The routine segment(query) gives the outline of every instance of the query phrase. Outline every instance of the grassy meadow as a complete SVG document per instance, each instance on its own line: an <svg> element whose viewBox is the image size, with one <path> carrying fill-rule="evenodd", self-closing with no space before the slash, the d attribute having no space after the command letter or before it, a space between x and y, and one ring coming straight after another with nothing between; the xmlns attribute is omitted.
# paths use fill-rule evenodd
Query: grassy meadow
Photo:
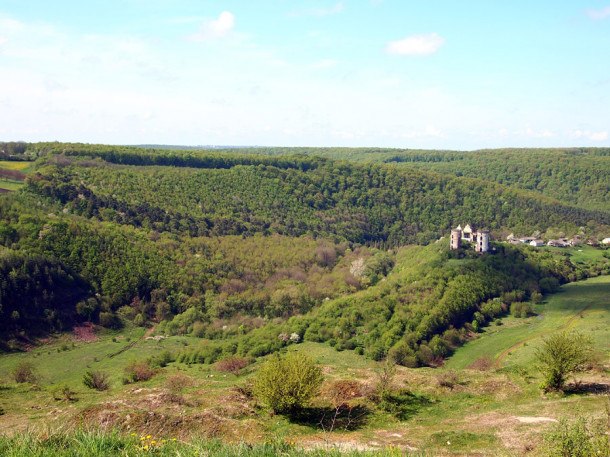
<svg viewBox="0 0 610 457"><path fill-rule="evenodd" d="M27 174L33 170L33 162L29 161L0 161L0 170L16 171L22 173ZM3 177L0 177L0 189L11 191L15 191L23 187L24 183L23 181L15 179L11 179Z"/></svg>
<svg viewBox="0 0 610 457"><path fill-rule="evenodd" d="M158 455L320 455L321 450L338 449L352 455L401 455L481 455L498 456L541 455L541 436L562 417L584 416L598 418L604 416L604 397L593 393L542 394L538 386L542 378L535 367L534 350L545 336L558 329L574 329L593 336L598 356L597 368L577 376L592 385L608 384L607 364L610 357L610 314L609 309L610 277L599 277L566 285L535 308L538 315L522 319L504 317L500 324L485 328L478 338L466 343L440 368L407 369L399 366L391 382L398 395L394 410L381 410L370 400L384 366L350 351L338 351L324 344L307 342L295 346L323 366L325 380L320 393L309 409L296 419L272 414L251 395L251 382L262 359L243 369L239 376L217 370L215 365L191 365L170 363L147 382L122 384L124 366L167 351L174 354L190 345L200 344L200 339L181 335L158 340L145 337L146 328L131 327L118 331L100 331L92 341L82 341L69 334L47 340L44 345L22 353L5 354L0 359L0 430L6 435L0 439L1 455L139 455L152 450ZM329 386L343 379L357 382L363 394L352 402L358 417L347 427L338 427L328 435L328 419L333 413L328 394ZM98 370L110 374L111 389L101 392L85 388L81 378L87 370ZM38 377L35 383L16 384L10 375L14 368L20 361L32 362ZM80 430L69 440L64 435L71 429ZM490 362L473 368L473 362L483 359Z"/></svg>
<svg viewBox="0 0 610 457"><path fill-rule="evenodd" d="M552 295L541 304L534 305L535 315L524 319L505 316L500 326L492 325L484 329L479 338L459 348L446 364L447 368L458 369L468 368L475 360L486 358L490 360L498 367L515 365L530 369L534 361L534 349L541 338L558 329L576 330L591 334L600 353L607 360L610 354L610 277L602 276L564 285L558 293Z"/></svg>

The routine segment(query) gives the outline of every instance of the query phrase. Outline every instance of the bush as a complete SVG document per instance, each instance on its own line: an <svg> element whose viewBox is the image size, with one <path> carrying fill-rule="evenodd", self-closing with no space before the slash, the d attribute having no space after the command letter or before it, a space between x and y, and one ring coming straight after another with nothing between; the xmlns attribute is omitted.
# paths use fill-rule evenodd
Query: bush
<svg viewBox="0 0 610 457"><path fill-rule="evenodd" d="M439 384L439 386L443 387L447 387L451 389L458 383L458 374L454 371L450 370L441 373L437 376L437 380Z"/></svg>
<svg viewBox="0 0 610 457"><path fill-rule="evenodd" d="M301 410L317 392L323 380L322 371L306 354L295 352L291 352L284 356L274 355L259 369L254 384L254 391L256 396L276 413L285 414L283 413L295 414Z"/></svg>
<svg viewBox="0 0 610 457"><path fill-rule="evenodd" d="M554 277L544 277L546 278L542 278L539 282L539 286L543 294L553 293L554 292L558 289L560 285L558 280Z"/></svg>
<svg viewBox="0 0 610 457"><path fill-rule="evenodd" d="M36 375L34 366L31 362L23 361L16 365L12 372L12 376L16 383L35 383L38 377Z"/></svg>
<svg viewBox="0 0 610 457"><path fill-rule="evenodd" d="M84 385L90 389L94 389L100 391L104 391L109 389L110 385L109 378L109 374L98 371L87 371L83 377L82 381Z"/></svg>
<svg viewBox="0 0 610 457"><path fill-rule="evenodd" d="M187 376L180 374L171 376L167 379L167 386L168 390L172 393L178 393L193 384L193 379Z"/></svg>
<svg viewBox="0 0 610 457"><path fill-rule="evenodd" d="M69 386L63 385L52 390L53 398L57 401L64 400L72 402L78 400L76 397L76 392L71 390Z"/></svg>
<svg viewBox="0 0 610 457"><path fill-rule="evenodd" d="M602 423L595 423L580 416L575 422L571 423L562 418L544 438L547 455L551 457L558 456L582 457L601 456L606 456L610 455L610 442L607 436L607 431Z"/></svg>
<svg viewBox="0 0 610 457"><path fill-rule="evenodd" d="M175 358L170 351L164 350L156 356L150 358L149 363L150 366L162 368L166 367L168 363L175 361Z"/></svg>
<svg viewBox="0 0 610 457"><path fill-rule="evenodd" d="M239 371L252 363L250 360L243 357L233 355L228 357L224 358L216 363L216 370L223 372L229 372L237 376L239 375Z"/></svg>
<svg viewBox="0 0 610 457"><path fill-rule="evenodd" d="M513 317L521 318L525 318L533 312L531 304L527 302L513 302L510 306L510 312Z"/></svg>
<svg viewBox="0 0 610 457"><path fill-rule="evenodd" d="M541 347L537 348L536 353L537 358L545 378L543 385L544 389L562 389L568 374L578 371L591 360L592 354L592 342L590 338L580 333L563 331L552 335L548 338L544 340Z"/></svg>
<svg viewBox="0 0 610 457"><path fill-rule="evenodd" d="M156 374L155 370L149 366L148 362L139 362L133 361L124 369L126 377L123 379L123 383L126 384L149 380Z"/></svg>
<svg viewBox="0 0 610 457"><path fill-rule="evenodd" d="M108 312L103 312L99 314L99 324L106 328L115 329L119 329L122 327L122 323L119 317L112 313Z"/></svg>

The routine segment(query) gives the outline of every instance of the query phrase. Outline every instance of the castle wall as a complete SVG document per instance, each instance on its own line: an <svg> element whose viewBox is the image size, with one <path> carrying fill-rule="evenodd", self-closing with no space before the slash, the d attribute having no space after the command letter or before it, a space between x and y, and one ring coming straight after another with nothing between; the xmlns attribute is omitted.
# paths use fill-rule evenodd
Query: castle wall
<svg viewBox="0 0 610 457"><path fill-rule="evenodd" d="M451 235L450 248L452 250L456 250L460 248L461 244L461 230L460 230L455 229L451 231Z"/></svg>

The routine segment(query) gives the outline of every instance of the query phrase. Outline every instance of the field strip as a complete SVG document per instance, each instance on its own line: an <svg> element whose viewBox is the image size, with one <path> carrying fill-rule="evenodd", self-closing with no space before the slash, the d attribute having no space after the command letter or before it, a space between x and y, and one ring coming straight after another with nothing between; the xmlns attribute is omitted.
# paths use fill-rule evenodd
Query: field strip
<svg viewBox="0 0 610 457"><path fill-rule="evenodd" d="M526 343L530 341L544 336L556 331L563 330L569 327L574 320L582 315L589 309L591 305L587 305L586 307L581 310L577 313L571 316L566 323L560 326L555 329L549 329L528 337L514 344L502 352L497 358L494 362L494 367L498 369L502 367L502 363L505 358L514 350Z"/></svg>

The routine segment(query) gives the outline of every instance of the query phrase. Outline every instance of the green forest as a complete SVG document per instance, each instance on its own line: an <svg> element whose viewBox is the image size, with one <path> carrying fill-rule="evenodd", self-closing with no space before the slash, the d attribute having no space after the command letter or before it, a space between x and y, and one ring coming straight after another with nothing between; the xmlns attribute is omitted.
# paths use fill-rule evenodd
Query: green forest
<svg viewBox="0 0 610 457"><path fill-rule="evenodd" d="M208 151L55 143L6 143L1 148L4 161L31 160L22 188L0 198L0 337L4 350L14 350L46 333L65 330L76 323L90 321L108 328L155 323L160 332L201 337L203 346L186 348L178 357L186 363L210 363L225 355L258 357L299 341L325 342L339 350L354 350L377 361L389 355L405 366L435 365L467 339L468 332L476 331L510 310L511 304L535 300L564 283L609 272L605 256L595 263L577 263L557 253L495 243L494 254L480 256L469 250L449 251L447 237L450 228L467 223L490 229L494 240L502 240L508 233L579 236L585 241L602 237L610 225L610 214L602 204L585 207L572 199L579 189L566 189L559 200L542 195L556 183L580 179L569 159L557 165L566 179L549 169L557 154L599 162L587 182L601 203L608 188L607 150L497 151L497 162L486 160L486 152L400 151L324 149L260 149ZM529 163L549 179L534 192L525 181L527 174L514 168ZM423 164L451 163L472 166L472 171L455 177ZM484 167L497 178L485 180L476 167ZM503 185L500 175L520 176Z"/></svg>

